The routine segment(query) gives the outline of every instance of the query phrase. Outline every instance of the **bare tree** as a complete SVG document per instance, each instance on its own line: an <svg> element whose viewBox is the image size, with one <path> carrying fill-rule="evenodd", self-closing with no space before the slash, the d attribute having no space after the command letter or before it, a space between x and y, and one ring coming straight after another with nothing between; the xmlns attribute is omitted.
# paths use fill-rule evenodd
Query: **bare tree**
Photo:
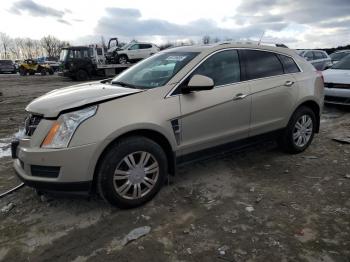
<svg viewBox="0 0 350 262"><path fill-rule="evenodd" d="M210 36L209 35L205 35L205 37L204 35L202 39L203 43L204 44L209 44L211 39L210 40Z"/></svg>
<svg viewBox="0 0 350 262"><path fill-rule="evenodd" d="M220 42L220 38L219 37L215 37L213 40L214 43L216 43Z"/></svg>
<svg viewBox="0 0 350 262"><path fill-rule="evenodd" d="M59 57L59 55L61 51L62 48L66 46L69 46L69 43L64 41L62 41L53 36L49 35L50 36L43 37L41 40L41 45L42 47L45 51L48 57L52 58L54 57L55 58Z"/></svg>
<svg viewBox="0 0 350 262"><path fill-rule="evenodd" d="M23 40L22 38L16 38L12 40L13 44L11 46L10 51L13 58L17 59L21 59L22 57Z"/></svg>
<svg viewBox="0 0 350 262"><path fill-rule="evenodd" d="M0 36L1 54L3 55L1 55L4 59L8 59L9 57L9 53L12 42L11 38L6 34L1 32L0 31Z"/></svg>
<svg viewBox="0 0 350 262"><path fill-rule="evenodd" d="M33 57L33 55L34 51L33 53L34 44L33 40L29 38L25 38L23 41L23 54L24 58L28 59L32 59Z"/></svg>

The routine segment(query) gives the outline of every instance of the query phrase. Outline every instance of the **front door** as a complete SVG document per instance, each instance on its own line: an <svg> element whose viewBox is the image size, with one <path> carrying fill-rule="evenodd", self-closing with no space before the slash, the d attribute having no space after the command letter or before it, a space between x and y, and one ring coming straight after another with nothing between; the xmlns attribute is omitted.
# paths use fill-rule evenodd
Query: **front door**
<svg viewBox="0 0 350 262"><path fill-rule="evenodd" d="M204 75L213 79L215 86L212 90L195 92L180 95L181 115L181 124L182 132L180 148L181 154L185 154L189 153L235 140L248 137L250 118L250 108L251 104L250 87L248 83L240 83L240 64L237 50L223 50L211 56L207 59L185 80L183 84L188 83L190 77L196 74Z"/></svg>

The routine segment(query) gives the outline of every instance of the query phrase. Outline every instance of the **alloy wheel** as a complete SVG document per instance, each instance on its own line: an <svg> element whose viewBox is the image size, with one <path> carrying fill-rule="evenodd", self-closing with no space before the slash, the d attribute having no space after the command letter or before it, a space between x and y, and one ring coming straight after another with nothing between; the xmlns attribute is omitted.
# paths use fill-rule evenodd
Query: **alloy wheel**
<svg viewBox="0 0 350 262"><path fill-rule="evenodd" d="M313 122L312 118L308 115L304 114L306 115L303 115L297 120L293 130L293 140L295 145L299 147L303 147L309 142L313 132Z"/></svg>
<svg viewBox="0 0 350 262"><path fill-rule="evenodd" d="M156 159L153 155L147 152L143 151L139 151L130 154L126 156L120 161L115 170L113 180L114 188L119 195L124 198L133 200L141 198L148 194L152 190L156 184L158 180L159 174L159 164Z"/></svg>

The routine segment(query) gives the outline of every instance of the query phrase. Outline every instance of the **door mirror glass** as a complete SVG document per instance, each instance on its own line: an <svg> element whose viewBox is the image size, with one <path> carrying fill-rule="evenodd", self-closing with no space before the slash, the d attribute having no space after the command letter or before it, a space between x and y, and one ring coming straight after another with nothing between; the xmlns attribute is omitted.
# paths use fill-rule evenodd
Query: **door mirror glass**
<svg viewBox="0 0 350 262"><path fill-rule="evenodd" d="M183 87L182 90L183 93L188 93L194 91L198 91L209 90L213 89L214 85L214 82L212 78L202 75L197 74L192 76L187 86Z"/></svg>

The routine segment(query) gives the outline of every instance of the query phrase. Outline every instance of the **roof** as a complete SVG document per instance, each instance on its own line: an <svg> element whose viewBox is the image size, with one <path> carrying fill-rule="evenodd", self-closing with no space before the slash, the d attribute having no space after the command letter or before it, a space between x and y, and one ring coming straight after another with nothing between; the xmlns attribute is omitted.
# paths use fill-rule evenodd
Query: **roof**
<svg viewBox="0 0 350 262"><path fill-rule="evenodd" d="M199 45L185 46L177 47L166 49L162 52L206 52L210 53L219 50L230 48L240 48L245 49L245 48L271 51L288 54L291 55L295 55L296 53L294 49L292 49L281 47L272 46L261 44L260 45L255 43L240 43L226 42L222 42L220 43L205 45Z"/></svg>

